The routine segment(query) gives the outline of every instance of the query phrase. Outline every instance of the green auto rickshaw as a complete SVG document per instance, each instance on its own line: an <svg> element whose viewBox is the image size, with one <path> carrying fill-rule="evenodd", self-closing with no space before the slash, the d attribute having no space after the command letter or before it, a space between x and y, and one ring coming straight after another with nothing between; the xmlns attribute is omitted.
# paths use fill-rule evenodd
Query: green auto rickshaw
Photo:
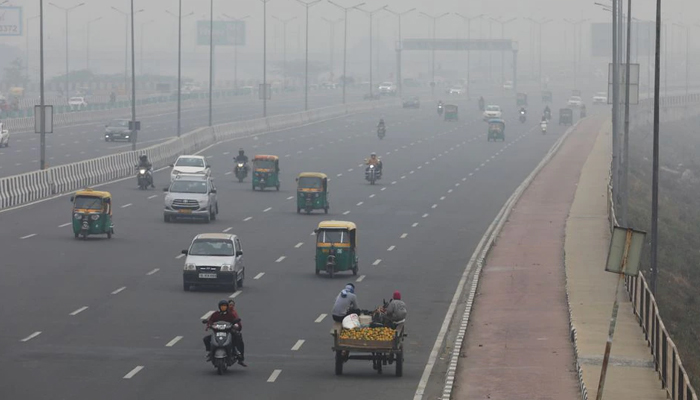
<svg viewBox="0 0 700 400"><path fill-rule="evenodd" d="M458 119L458 107L459 106L455 105L446 104L445 106L444 104L444 120L447 121L457 121Z"/></svg>
<svg viewBox="0 0 700 400"><path fill-rule="evenodd" d="M70 199L73 204L73 211L72 224L74 235L76 239L80 237L86 239L88 235L106 234L109 239L114 233L114 229L112 219L112 210L111 193L104 191L98 191L88 188L76 192Z"/></svg>
<svg viewBox="0 0 700 400"><path fill-rule="evenodd" d="M352 271L353 275L357 275L358 269L358 257L356 249L357 243L356 226L353 222L343 221L323 221L319 223L318 228L314 230L316 237L315 272L318 276L322 270L332 278L336 272Z"/></svg>
<svg viewBox="0 0 700 400"><path fill-rule="evenodd" d="M296 179L297 183L297 214L304 210L308 214L314 210L323 210L327 214L329 209L328 192L328 179L326 174L315 172L305 172L300 174Z"/></svg>
<svg viewBox="0 0 700 400"><path fill-rule="evenodd" d="M487 141L495 141L499 140L504 141L505 139L505 123L503 119L497 118L493 118L488 120L488 130Z"/></svg>
<svg viewBox="0 0 700 400"><path fill-rule="evenodd" d="M573 121L573 113L572 109L568 108L563 108L559 110L559 125L572 125Z"/></svg>
<svg viewBox="0 0 700 400"><path fill-rule="evenodd" d="M278 192L280 187L279 174L279 157L272 155L255 155L252 161L253 165L252 184L253 190L260 189L261 191L268 187L275 187Z"/></svg>
<svg viewBox="0 0 700 400"><path fill-rule="evenodd" d="M528 105L527 98L527 94L523 93L517 93L517 98L516 103L518 107L524 107Z"/></svg>

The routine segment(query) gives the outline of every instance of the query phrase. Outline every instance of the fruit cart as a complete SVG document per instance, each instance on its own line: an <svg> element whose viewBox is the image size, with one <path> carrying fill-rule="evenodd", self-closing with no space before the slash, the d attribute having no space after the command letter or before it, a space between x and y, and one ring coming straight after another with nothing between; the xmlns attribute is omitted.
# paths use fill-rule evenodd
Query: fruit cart
<svg viewBox="0 0 700 400"><path fill-rule="evenodd" d="M335 323L331 333L334 338L334 345L332 349L335 353L335 375L341 375L343 371L343 364L349 360L365 360L372 361L373 369L381 375L383 366L395 364L395 375L398 377L402 376L404 358L403 341L406 335L403 324L398 325L395 330L387 327L344 329L340 323Z"/></svg>

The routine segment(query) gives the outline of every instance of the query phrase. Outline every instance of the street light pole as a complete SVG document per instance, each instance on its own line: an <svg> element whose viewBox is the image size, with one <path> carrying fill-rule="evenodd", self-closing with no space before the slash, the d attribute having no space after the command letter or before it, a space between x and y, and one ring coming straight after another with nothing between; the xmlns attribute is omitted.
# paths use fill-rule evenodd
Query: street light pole
<svg viewBox="0 0 700 400"><path fill-rule="evenodd" d="M178 67L177 90L177 136L180 137L181 135L181 68L182 28L182 18L193 15L195 12L191 12L183 17L182 12L182 0L178 0L178 13L177 15L167 10L165 11L170 15L175 16L178 20Z"/></svg>
<svg viewBox="0 0 700 400"><path fill-rule="evenodd" d="M29 26L30 26L29 22L34 19L39 18L39 15L35 15L37 16L27 18L26 25L27 25L26 30L27 31L26 36L26 53L25 68L25 72L26 78L28 81L29 75Z"/></svg>
<svg viewBox="0 0 700 400"><path fill-rule="evenodd" d="M86 55L86 68L89 72L90 68L90 27L92 23L98 21L102 19L102 17L99 17L94 19L87 22L87 30Z"/></svg>
<svg viewBox="0 0 700 400"><path fill-rule="evenodd" d="M480 19L486 15L482 14L472 17L468 17L457 12L456 15L462 18L467 24L467 84L467 97L470 98L470 88L471 84L470 77L470 72L471 66L470 62L471 60L470 55L471 49L470 51L471 43L471 31L470 27L471 21L475 19Z"/></svg>
<svg viewBox="0 0 700 400"><path fill-rule="evenodd" d="M315 0L308 2L301 0L296 0L301 4L305 6L306 12L305 45L305 111L309 110L308 109L308 90L309 86L308 79L308 56L309 22L309 8L317 4L323 0Z"/></svg>
<svg viewBox="0 0 700 400"><path fill-rule="evenodd" d="M267 52L266 54L267 44L267 40L266 17L266 5L271 0L260 0L263 4L263 53L263 117L267 117L267 104L268 94L266 68Z"/></svg>
<svg viewBox="0 0 700 400"><path fill-rule="evenodd" d="M144 25L156 21L152 19L152 20L141 22L140 27L140 36L141 34L140 41L140 73L143 77L144 72L143 71L143 66L144 54L143 56L144 44L143 40L144 38Z"/></svg>
<svg viewBox="0 0 700 400"><path fill-rule="evenodd" d="M343 19L331 20L327 18L323 17L321 18L329 24L330 34L330 42L329 48L330 52L329 71L329 81L333 82L334 72L334 60L335 38L335 24L343 21Z"/></svg>
<svg viewBox="0 0 700 400"><path fill-rule="evenodd" d="M424 12L418 12L422 15L430 19L432 19L433 23L432 30L432 34L431 65L432 63L431 72L431 95L434 96L435 84L436 86L435 79L435 58L436 36L436 24L437 20L441 18L450 14L449 12L444 13L440 15L436 16L431 15Z"/></svg>
<svg viewBox="0 0 700 400"><path fill-rule="evenodd" d="M44 45L44 28L43 24L44 16L43 0L39 0L39 5L40 9L39 13L40 33L39 35L40 45L40 102L40 169L42 170L46 169L45 155L46 145L46 123L44 83L44 53L43 49Z"/></svg>
<svg viewBox="0 0 700 400"><path fill-rule="evenodd" d="M129 23L129 17L133 18L134 15L144 11L144 9L141 9L132 13L131 14L120 10L112 6L111 9L120 13L125 17L125 52L124 63L125 61L124 74L125 94L127 93L128 87L128 57L129 27L128 29Z"/></svg>
<svg viewBox="0 0 700 400"><path fill-rule="evenodd" d="M286 48L287 42L286 36L287 30L287 24L292 21L297 19L297 16L286 19L281 19L273 15L271 17L282 23L283 27L283 86L286 90L287 84L287 46Z"/></svg>
<svg viewBox="0 0 700 400"><path fill-rule="evenodd" d="M234 45L234 88L236 89L238 88L237 71L237 62L238 44ZM248 15L240 18L238 18L232 17L226 14L222 15L234 21L239 21L239 22L251 16Z"/></svg>
<svg viewBox="0 0 700 400"><path fill-rule="evenodd" d="M538 78L541 88L542 84L542 27L543 25L552 21L552 19L545 19L538 21L531 18L526 18L534 23L538 25L539 29L538 38L538 55L539 59L538 64Z"/></svg>
<svg viewBox="0 0 700 400"><path fill-rule="evenodd" d="M514 17L505 21L502 21L500 17L498 18L491 18L493 21L501 25L501 40L504 40L504 29L505 25L518 19ZM500 51L501 55L501 84L502 86L505 82L504 63L504 51L502 50Z"/></svg>
<svg viewBox="0 0 700 400"><path fill-rule="evenodd" d="M402 32L401 27L402 17L407 14L411 12L416 10L416 8L409 9L403 12L396 12L389 9L385 6L385 10L396 16L398 20L398 41L399 43L397 47L397 72L396 74L398 87L400 96L403 97L403 89L402 66Z"/></svg>
<svg viewBox="0 0 700 400"><path fill-rule="evenodd" d="M208 125L211 127L213 124L213 114L212 110L213 94L213 62L214 52L213 29L213 16L214 12L213 7L213 0L210 0L210 43L209 78L209 99L208 103L209 108L208 113Z"/></svg>
<svg viewBox="0 0 700 400"><path fill-rule="evenodd" d="M373 18L374 14L384 10L387 5L381 7L371 11L361 9L359 6L353 7L356 9L363 12L369 16L369 73L370 99L373 95L373 79L372 56L372 51L373 33L372 35L373 27Z"/></svg>
<svg viewBox="0 0 700 400"><path fill-rule="evenodd" d="M651 230L651 276L650 283L652 294L656 295L658 269L657 265L658 253L658 196L659 174L659 128L660 76L660 56L661 16L661 0L656 0L656 19L655 23L656 27L655 48L654 90L653 133L653 166L652 189L652 207Z"/></svg>
<svg viewBox="0 0 700 400"><path fill-rule="evenodd" d="M50 2L49 4L63 11L65 15L65 29L66 35L65 39L66 59L65 61L66 71L65 83L66 89L65 93L67 102L70 96L69 83L69 21L68 17L70 12L86 3L81 3L71 7L66 8L59 6L54 3Z"/></svg>
<svg viewBox="0 0 700 400"><path fill-rule="evenodd" d="M349 9L355 9L360 6L364 5L366 3L360 3L350 7L344 7L330 0L328 0L329 3L334 5L344 11L344 38L343 61L343 104L346 104L346 88L347 76L346 72L347 60L347 14Z"/></svg>

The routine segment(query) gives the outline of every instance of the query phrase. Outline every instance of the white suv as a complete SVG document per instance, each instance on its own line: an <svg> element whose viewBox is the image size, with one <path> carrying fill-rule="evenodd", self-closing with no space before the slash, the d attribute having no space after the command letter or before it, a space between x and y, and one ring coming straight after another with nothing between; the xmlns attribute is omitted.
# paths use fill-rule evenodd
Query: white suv
<svg viewBox="0 0 700 400"><path fill-rule="evenodd" d="M579 107L583 104L580 96L571 96L568 101L568 106L571 107Z"/></svg>
<svg viewBox="0 0 700 400"><path fill-rule="evenodd" d="M379 85L378 89L381 94L390 94L392 95L396 93L396 86L391 82L384 82Z"/></svg>
<svg viewBox="0 0 700 400"><path fill-rule="evenodd" d="M244 285L245 269L243 258L243 253L240 241L237 235L224 233L204 233L196 236L193 240L188 250L181 250L186 256L183 272L183 289L188 292L191 286L195 285L210 286L229 286L234 292Z"/></svg>
<svg viewBox="0 0 700 400"><path fill-rule="evenodd" d="M81 110L87 107L88 105L84 97L71 97L68 102L69 106L70 106L71 110Z"/></svg>
<svg viewBox="0 0 700 400"><path fill-rule="evenodd" d="M178 218L199 219L203 219L208 223L216 218L219 211L218 206L218 202L217 191L211 178L201 174L197 175L185 174L179 174L169 187L164 189L166 193L164 200L164 220L166 223Z"/></svg>
<svg viewBox="0 0 700 400"><path fill-rule="evenodd" d="M211 176L211 165L204 156L188 155L180 155L175 163L170 165L173 169L171 172L171 183L178 174L202 174L206 176Z"/></svg>
<svg viewBox="0 0 700 400"><path fill-rule="evenodd" d="M483 117L485 121L486 120L493 118L501 118L502 114L500 106L496 105L488 105L483 113Z"/></svg>
<svg viewBox="0 0 700 400"><path fill-rule="evenodd" d="M593 97L593 104L607 104L607 93L605 92L597 92Z"/></svg>

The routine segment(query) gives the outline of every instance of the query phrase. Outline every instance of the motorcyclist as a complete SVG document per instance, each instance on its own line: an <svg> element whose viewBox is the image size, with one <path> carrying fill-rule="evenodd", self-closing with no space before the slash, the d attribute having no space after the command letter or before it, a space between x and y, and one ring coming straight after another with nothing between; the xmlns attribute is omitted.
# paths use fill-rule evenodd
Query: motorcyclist
<svg viewBox="0 0 700 400"><path fill-rule="evenodd" d="M377 168L377 172L381 172L383 164L381 160L378 158L376 153L372 152L369 159L366 159L366 165L368 166L367 169L369 169L369 166L373 165Z"/></svg>
<svg viewBox="0 0 700 400"><path fill-rule="evenodd" d="M239 148L239 152L237 156L233 158L236 163L241 163L241 161L244 165L244 168L247 173L248 169L248 158L244 153L244 152L243 148Z"/></svg>
<svg viewBox="0 0 700 400"><path fill-rule="evenodd" d="M541 130L544 132L546 132L548 123L547 124L547 120L543 115L541 122L540 127L541 125Z"/></svg>
<svg viewBox="0 0 700 400"><path fill-rule="evenodd" d="M485 105L485 101L483 97L484 96L480 96L479 101L479 107L482 111L484 109Z"/></svg>
<svg viewBox="0 0 700 400"><path fill-rule="evenodd" d="M522 107L521 107L519 111L521 113L519 114L526 115L527 112L524 106Z"/></svg>
<svg viewBox="0 0 700 400"><path fill-rule="evenodd" d="M236 312L229 312L229 302L226 300L220 300L218 304L218 310L211 314L207 321L205 331L208 331L212 324L219 321L223 321L228 322L234 325L234 329L240 330L240 322ZM208 335L203 338L203 342L207 353L207 361L211 361L212 354L211 353L211 335ZM239 362L242 366L246 366L241 359ZM237 342L236 335L235 333L233 342ZM229 351L234 351L234 346L232 342L232 347Z"/></svg>
<svg viewBox="0 0 700 400"><path fill-rule="evenodd" d="M547 105L544 110L544 114L548 116L552 114L551 113L549 106Z"/></svg>
<svg viewBox="0 0 700 400"><path fill-rule="evenodd" d="M148 179L150 183L151 187L155 188L153 177L152 168L152 163L149 162L146 154L142 154L139 158L139 163L137 167L138 168L145 168L147 172Z"/></svg>
<svg viewBox="0 0 700 400"><path fill-rule="evenodd" d="M380 130L385 130L385 123L383 119L384 118L380 118L380 120L377 127L379 131Z"/></svg>

